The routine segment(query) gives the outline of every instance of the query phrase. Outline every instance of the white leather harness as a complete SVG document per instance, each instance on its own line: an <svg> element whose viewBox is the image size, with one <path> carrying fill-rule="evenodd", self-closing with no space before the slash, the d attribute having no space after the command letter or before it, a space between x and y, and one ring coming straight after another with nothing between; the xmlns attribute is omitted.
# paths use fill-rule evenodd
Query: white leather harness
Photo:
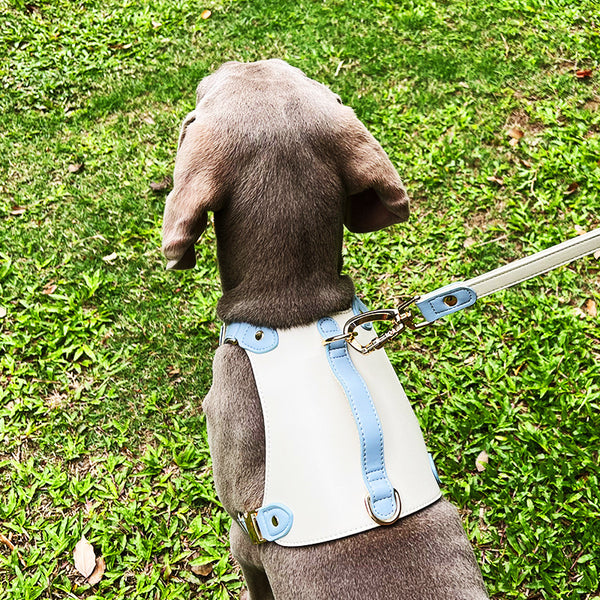
<svg viewBox="0 0 600 600"><path fill-rule="evenodd" d="M274 541L284 546L301 546L337 539L395 521L435 502L441 495L419 425L396 374L383 349L363 356L340 341L337 348L323 345L323 339L340 328L354 313L348 311L306 326L275 330L238 323L228 326L223 336L225 342L237 343L247 351L260 397L264 417L266 440L266 476L263 505L255 511L241 515L238 521L255 542ZM366 344L375 334L361 327L358 334Z"/></svg>

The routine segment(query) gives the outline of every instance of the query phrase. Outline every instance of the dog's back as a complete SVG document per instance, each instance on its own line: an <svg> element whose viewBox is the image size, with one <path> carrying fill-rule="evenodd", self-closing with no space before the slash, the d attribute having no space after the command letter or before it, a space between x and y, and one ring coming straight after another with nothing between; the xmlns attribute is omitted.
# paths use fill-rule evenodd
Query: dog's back
<svg viewBox="0 0 600 600"><path fill-rule="evenodd" d="M408 218L408 200L400 179L383 150L355 116L331 91L280 60L248 64L228 63L199 84L196 110L187 117L180 136L173 188L165 210L163 248L171 268L188 268L196 264L193 246L207 224L207 211L214 211L223 294L218 307L219 316L227 323L238 321L276 328L299 326L350 307L354 292L351 280L342 274L342 226L358 232L373 231ZM273 543L255 546L235 522L231 527L232 551L243 568L251 600L356 600L368 597L374 600L482 600L488 597L455 508L443 500L390 526L312 546L286 548ZM262 505L265 476L265 434L261 404L248 355L241 346L224 344L216 351L212 388L204 403L216 485L221 501L232 517Z"/></svg>

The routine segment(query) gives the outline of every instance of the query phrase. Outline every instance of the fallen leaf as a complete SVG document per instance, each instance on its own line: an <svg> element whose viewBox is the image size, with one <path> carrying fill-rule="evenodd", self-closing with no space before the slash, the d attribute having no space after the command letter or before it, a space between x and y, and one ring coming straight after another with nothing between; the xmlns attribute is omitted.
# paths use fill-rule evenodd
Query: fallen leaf
<svg viewBox="0 0 600 600"><path fill-rule="evenodd" d="M150 125L155 125L155 122L151 115L146 114L142 116L142 120L146 123Z"/></svg>
<svg viewBox="0 0 600 600"><path fill-rule="evenodd" d="M51 282L47 284L46 284L42 290L42 293L48 295L52 294L56 291L57 287L57 285Z"/></svg>
<svg viewBox="0 0 600 600"><path fill-rule="evenodd" d="M497 184L501 186L504 185L504 181L503 178L498 177L494 176L490 176L486 178L489 181Z"/></svg>
<svg viewBox="0 0 600 600"><path fill-rule="evenodd" d="M573 181L563 193L563 195L567 195L565 196L571 195L576 192L579 188L580 187L578 183Z"/></svg>
<svg viewBox="0 0 600 600"><path fill-rule="evenodd" d="M103 257L102 256L102 260L108 263L109 263L115 260L118 256L116 252L114 252L110 254Z"/></svg>
<svg viewBox="0 0 600 600"><path fill-rule="evenodd" d="M575 75L577 76L575 77L582 79L588 78L592 77L593 69L582 69L577 71L576 71Z"/></svg>
<svg viewBox="0 0 600 600"><path fill-rule="evenodd" d="M96 565L96 557L92 546L83 535L80 540L76 545L73 554L75 567L77 571L87 578L94 572Z"/></svg>
<svg viewBox="0 0 600 600"><path fill-rule="evenodd" d="M101 556L96 560L96 564L95 568L89 577L88 584L93 586L100 582L106 570L106 566L104 558Z"/></svg>
<svg viewBox="0 0 600 600"><path fill-rule="evenodd" d="M7 309L1 306L0 307L0 318L4 318L7 314Z"/></svg>
<svg viewBox="0 0 600 600"><path fill-rule="evenodd" d="M11 210L10 213L11 215L16 216L24 214L26 212L27 208L22 206L14 205Z"/></svg>
<svg viewBox="0 0 600 600"><path fill-rule="evenodd" d="M150 182L149 186L153 192L161 192L170 189L173 183L171 176L165 176L162 181L158 182Z"/></svg>
<svg viewBox="0 0 600 600"><path fill-rule="evenodd" d="M469 248L474 245L475 245L476 241L474 238L469 237L464 240L463 245L464 248Z"/></svg>
<svg viewBox="0 0 600 600"><path fill-rule="evenodd" d="M478 472L484 472L489 461L489 457L486 451L482 450L478 456L475 461L475 465Z"/></svg>
<svg viewBox="0 0 600 600"><path fill-rule="evenodd" d="M205 20L209 18L212 14L213 13L209 10L205 10L200 14L201 18Z"/></svg>
<svg viewBox="0 0 600 600"><path fill-rule="evenodd" d="M593 255L596 260L600 259L600 250L597 250Z"/></svg>
<svg viewBox="0 0 600 600"><path fill-rule="evenodd" d="M78 173L82 171L84 167L84 163L76 163L74 164L70 164L68 167L68 171L75 174Z"/></svg>
<svg viewBox="0 0 600 600"><path fill-rule="evenodd" d="M514 127L507 131L509 136L513 139L519 140L524 136L524 132L521 130L515 127Z"/></svg>
<svg viewBox="0 0 600 600"><path fill-rule="evenodd" d="M583 235L587 233L587 229L579 225L575 225L575 228L574 226L577 235Z"/></svg>
<svg viewBox="0 0 600 600"><path fill-rule="evenodd" d="M154 29L160 28L162 25L163 24L157 21L152 20L152 25Z"/></svg>
<svg viewBox="0 0 600 600"><path fill-rule="evenodd" d="M597 306L596 302L592 299L591 298L586 300L582 308L583 312L589 316L594 318L597 317Z"/></svg>
<svg viewBox="0 0 600 600"><path fill-rule="evenodd" d="M190 570L196 575L200 576L205 577L209 575L213 572L213 564L208 563L203 565L193 565Z"/></svg>

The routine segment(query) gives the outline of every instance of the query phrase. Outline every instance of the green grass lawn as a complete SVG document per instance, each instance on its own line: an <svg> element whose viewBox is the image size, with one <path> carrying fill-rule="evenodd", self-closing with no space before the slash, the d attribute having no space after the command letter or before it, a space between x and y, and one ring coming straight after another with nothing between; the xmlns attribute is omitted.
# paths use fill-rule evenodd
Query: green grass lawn
<svg viewBox="0 0 600 600"><path fill-rule="evenodd" d="M194 106L196 82L224 61L281 57L329 86L350 104L387 150L414 199L412 220L380 233L345 236L346 269L370 307L390 307L401 298L425 292L456 279L467 278L600 225L600 4L595 0L295 1L87 0L0 0L0 553L0 597L7 599L64 598L142 599L236 598L243 583L228 553L228 522L214 493L201 402L209 387L219 327L214 310L219 292L213 231L206 232L194 272L166 273L160 251L161 215L167 190L151 190L172 172L180 119ZM599 259L591 257L493 297L431 329L392 342L388 352L414 405L441 474L445 495L459 506L493 599L599 599L600 595L600 494L599 483L600 327L594 310L600 299ZM83 533L107 563L101 583L91 587L73 566L73 549ZM475 461L483 450L490 458L481 472Z"/></svg>

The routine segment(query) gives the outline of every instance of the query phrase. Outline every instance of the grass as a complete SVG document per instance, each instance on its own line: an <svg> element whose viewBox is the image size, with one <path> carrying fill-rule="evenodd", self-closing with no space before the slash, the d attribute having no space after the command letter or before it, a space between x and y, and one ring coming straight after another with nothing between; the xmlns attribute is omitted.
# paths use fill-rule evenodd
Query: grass
<svg viewBox="0 0 600 600"><path fill-rule="evenodd" d="M226 545L229 524L214 494L200 402L210 386L211 359L219 337L214 306L219 295L213 233L206 234L194 272L166 273L160 251L160 224L165 192L152 192L148 183L162 181L172 170L179 121L193 106L195 84L223 61L282 57L339 93L384 145L415 199L412 221L381 233L345 236L346 267L364 298L374 308L489 269L599 225L600 193L600 7L596 1L531 0L315 1L134 1L0 0L0 301L0 541L0 596L7 599L64 598L236 598L243 583ZM406 336L390 345L389 354L412 400L443 479L445 494L459 506L493 599L600 599L599 403L600 399L599 326L591 308L600 301L598 260L591 257L488 299L424 333ZM73 568L72 550L83 533L107 563L100 584L91 587ZM481 473L474 463L483 449L490 457ZM592 77L578 78L575 72L593 68ZM511 128L524 133L515 143Z"/></svg>

